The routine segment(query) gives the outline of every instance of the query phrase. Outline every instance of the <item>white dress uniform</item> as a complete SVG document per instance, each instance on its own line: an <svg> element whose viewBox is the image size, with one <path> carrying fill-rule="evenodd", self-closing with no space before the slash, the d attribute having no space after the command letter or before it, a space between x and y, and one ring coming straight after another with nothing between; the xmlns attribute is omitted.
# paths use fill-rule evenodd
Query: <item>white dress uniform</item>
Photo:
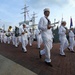
<svg viewBox="0 0 75 75"><path fill-rule="evenodd" d="M43 42L41 34L41 31L39 30L36 31L37 41L37 48L40 49L40 47Z"/></svg>
<svg viewBox="0 0 75 75"><path fill-rule="evenodd" d="M27 52L26 45L27 47L28 41L27 33L23 34L22 33L25 32L26 28L23 29L22 27L21 31L21 39L22 47L24 52Z"/></svg>
<svg viewBox="0 0 75 75"><path fill-rule="evenodd" d="M21 28L19 28L19 44L21 41Z"/></svg>
<svg viewBox="0 0 75 75"><path fill-rule="evenodd" d="M75 44L74 36L75 36L72 30L70 30L69 35L69 40L70 44L69 48L72 52L73 51L75 50L73 49Z"/></svg>
<svg viewBox="0 0 75 75"><path fill-rule="evenodd" d="M15 35L13 31L12 36L12 42L14 46L15 44Z"/></svg>
<svg viewBox="0 0 75 75"><path fill-rule="evenodd" d="M16 37L15 35L15 47L18 47L19 43L19 37Z"/></svg>
<svg viewBox="0 0 75 75"><path fill-rule="evenodd" d="M5 32L4 34L4 43L8 42L7 41L7 37Z"/></svg>
<svg viewBox="0 0 75 75"><path fill-rule="evenodd" d="M29 45L32 46L33 40L34 39L33 36L33 32L31 31L29 31Z"/></svg>
<svg viewBox="0 0 75 75"><path fill-rule="evenodd" d="M1 44L3 42L3 38L4 38L3 32L1 32Z"/></svg>
<svg viewBox="0 0 75 75"><path fill-rule="evenodd" d="M45 58L46 56L45 61L49 63L50 61L51 63L51 57L50 59L51 56L50 51L52 48L52 41L53 43L52 34L52 30L51 29L47 29L48 21L45 17L42 17L39 22L39 23L38 27L40 31L41 29L41 33L44 45L44 49L40 51L41 56L42 55L45 54Z"/></svg>
<svg viewBox="0 0 75 75"><path fill-rule="evenodd" d="M12 44L15 45L15 37L14 28L12 32L11 31L11 36Z"/></svg>
<svg viewBox="0 0 75 75"><path fill-rule="evenodd" d="M16 26L15 31L15 47L18 47L19 43L19 30Z"/></svg>
<svg viewBox="0 0 75 75"><path fill-rule="evenodd" d="M7 41L9 45L11 41L11 32L7 32L6 34L10 36L9 37L7 37Z"/></svg>
<svg viewBox="0 0 75 75"><path fill-rule="evenodd" d="M68 46L69 45L68 42L66 35L66 28L65 30L64 26L60 26L59 29L59 33L58 31L59 35L60 47L60 55L65 55L64 51Z"/></svg>

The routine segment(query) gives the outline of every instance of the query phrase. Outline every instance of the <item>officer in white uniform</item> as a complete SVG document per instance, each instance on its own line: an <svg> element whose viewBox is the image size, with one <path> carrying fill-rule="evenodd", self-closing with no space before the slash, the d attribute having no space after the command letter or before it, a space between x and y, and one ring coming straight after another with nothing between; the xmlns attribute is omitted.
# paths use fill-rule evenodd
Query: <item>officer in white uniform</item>
<svg viewBox="0 0 75 75"><path fill-rule="evenodd" d="M59 28L59 33L58 31L59 35L60 47L60 54L61 56L65 56L64 50L68 47L69 43L68 45L68 41L66 35L68 32L65 28L66 24L66 23L67 22L63 21L62 20L61 25Z"/></svg>
<svg viewBox="0 0 75 75"><path fill-rule="evenodd" d="M50 20L49 21L48 17L50 13L50 12L49 8L45 8L44 11L44 17L41 17L40 22L39 20L39 24L38 27L40 31L41 29L41 33L44 45L44 49L39 52L39 55L41 59L41 55L45 54L45 63L50 66L52 67L51 60L51 54L50 50L52 49L52 43L53 41L52 36L52 32L51 28L52 28Z"/></svg>
<svg viewBox="0 0 75 75"><path fill-rule="evenodd" d="M69 35L69 39L70 45L68 49L72 52L74 53L74 49L75 43L74 37L75 37L73 30L74 30L72 26L70 29Z"/></svg>
<svg viewBox="0 0 75 75"><path fill-rule="evenodd" d="M23 28L21 30L21 37L22 49L25 54L27 51L26 47L28 43L28 39L27 35L26 26L27 25L23 24Z"/></svg>
<svg viewBox="0 0 75 75"><path fill-rule="evenodd" d="M39 50L43 41L42 39L41 32L42 31L38 30L36 31L37 43L37 47Z"/></svg>

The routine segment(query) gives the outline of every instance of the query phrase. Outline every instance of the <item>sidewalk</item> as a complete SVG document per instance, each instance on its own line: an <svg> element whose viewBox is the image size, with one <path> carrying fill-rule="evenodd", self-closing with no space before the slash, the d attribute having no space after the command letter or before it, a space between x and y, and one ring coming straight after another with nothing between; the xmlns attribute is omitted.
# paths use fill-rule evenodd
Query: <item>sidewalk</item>
<svg viewBox="0 0 75 75"><path fill-rule="evenodd" d="M8 59L1 55L0 56L0 75L38 75L36 74L22 66Z"/></svg>

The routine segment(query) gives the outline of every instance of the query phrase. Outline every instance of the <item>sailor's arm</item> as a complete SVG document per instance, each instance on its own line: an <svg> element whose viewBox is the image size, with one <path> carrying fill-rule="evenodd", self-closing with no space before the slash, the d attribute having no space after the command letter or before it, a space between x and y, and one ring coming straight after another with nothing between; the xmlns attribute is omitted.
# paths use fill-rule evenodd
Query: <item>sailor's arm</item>
<svg viewBox="0 0 75 75"><path fill-rule="evenodd" d="M47 25L44 25L44 20L45 19L41 18L38 25L38 28L43 31L47 30Z"/></svg>
<svg viewBox="0 0 75 75"><path fill-rule="evenodd" d="M65 35L66 33L67 32L63 32L65 31L61 29L63 28L59 28L59 32L57 32L61 35Z"/></svg>

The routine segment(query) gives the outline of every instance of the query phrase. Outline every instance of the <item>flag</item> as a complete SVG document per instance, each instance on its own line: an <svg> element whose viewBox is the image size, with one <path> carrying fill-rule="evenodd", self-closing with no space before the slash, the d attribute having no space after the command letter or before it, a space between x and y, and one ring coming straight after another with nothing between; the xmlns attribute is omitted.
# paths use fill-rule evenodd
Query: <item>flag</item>
<svg viewBox="0 0 75 75"><path fill-rule="evenodd" d="M73 25L72 18L70 18L70 29Z"/></svg>

